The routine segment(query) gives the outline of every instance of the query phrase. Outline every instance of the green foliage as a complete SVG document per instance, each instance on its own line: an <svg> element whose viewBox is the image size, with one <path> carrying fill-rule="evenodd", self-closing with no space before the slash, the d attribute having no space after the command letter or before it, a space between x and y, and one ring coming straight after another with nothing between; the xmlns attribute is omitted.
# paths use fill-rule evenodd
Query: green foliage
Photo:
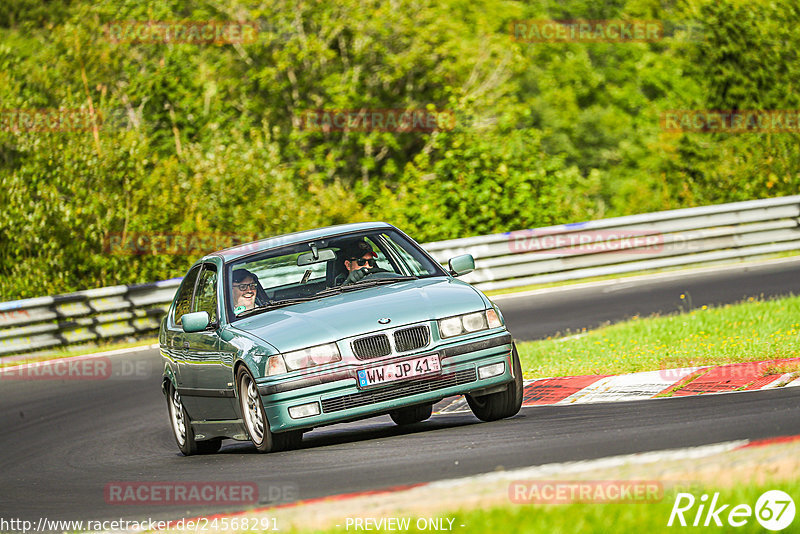
<svg viewBox="0 0 800 534"><path fill-rule="evenodd" d="M713 308L703 308L660 317L636 318L575 336L521 343L517 344L524 373L529 377L568 376L599 374L617 374L741 362L748 362L795 358L800 350L800 322L797 318L800 307L800 297L795 296L774 300L754 300ZM681 302L689 305L692 295L681 295Z"/></svg>
<svg viewBox="0 0 800 534"><path fill-rule="evenodd" d="M719 110L800 110L800 96L794 89L800 76L798 57L800 35L792 29L800 19L800 5L790 0L751 3L731 0L724 2L701 2L695 8L704 22L706 39L687 51L686 74L700 82L701 90L684 96L674 108ZM668 186L672 196L684 204L707 204L795 194L800 190L800 154L797 150L800 138L796 133L768 133L722 134L693 133L681 135L673 144L675 150L658 165L668 179Z"/></svg>
<svg viewBox="0 0 800 534"><path fill-rule="evenodd" d="M583 217L597 212L592 202L599 185L596 175L585 179L576 167L566 168L559 157L542 157L539 132L533 128L504 130L502 145L495 138L483 135L482 129L470 125L437 136L432 142L430 155L422 154L406 169L407 181L396 190L385 188L376 205L396 222L421 241L462 237L466 228L470 228L470 233L478 235L507 231L511 229L550 225Z"/></svg>
<svg viewBox="0 0 800 534"><path fill-rule="evenodd" d="M194 256L108 254L108 237L121 234L228 234L261 237L318 226L365 220L387 220L423 241L466 236L694 205L796 193L799 184L797 139L795 134L666 134L659 129L659 114L666 109L797 109L797 6L787 0L761 5L732 0L691 0L670 8L655 0L517 2L510 0L271 2L172 0L152 5L131 0L63 0L46 3L11 0L0 15L0 109L79 109L92 120L84 131L13 131L0 126L0 301L121 283L138 283L182 275ZM514 41L508 33L511 20L528 18L697 20L704 23L705 41L686 40L679 34L654 43L527 43ZM455 128L430 132L318 131L302 127L302 113L317 109L430 109L454 113ZM144 21L242 21L258 25L256 42L235 44L147 43L114 42L107 26L113 22Z"/></svg>

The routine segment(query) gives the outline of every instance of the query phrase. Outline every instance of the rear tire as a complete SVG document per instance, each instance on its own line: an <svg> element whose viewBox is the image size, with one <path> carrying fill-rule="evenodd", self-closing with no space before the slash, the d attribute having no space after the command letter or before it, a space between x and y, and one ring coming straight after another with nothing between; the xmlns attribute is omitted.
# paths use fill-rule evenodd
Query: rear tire
<svg viewBox="0 0 800 534"><path fill-rule="evenodd" d="M509 417L517 414L521 409L523 393L523 384L521 366L516 346L512 348L512 359L514 380L510 383L505 391L479 396L466 395L467 401L472 411L477 418L487 422Z"/></svg>
<svg viewBox="0 0 800 534"><path fill-rule="evenodd" d="M188 456L196 454L211 454L216 452L221 448L222 438L218 438L202 441L196 441L190 419L182 403L180 395L174 387L170 383L167 400L169 416L173 433L179 448L184 455Z"/></svg>
<svg viewBox="0 0 800 534"><path fill-rule="evenodd" d="M431 417L433 405L429 404L428 404L403 408L390 413L390 416L395 423L402 426L421 422Z"/></svg>

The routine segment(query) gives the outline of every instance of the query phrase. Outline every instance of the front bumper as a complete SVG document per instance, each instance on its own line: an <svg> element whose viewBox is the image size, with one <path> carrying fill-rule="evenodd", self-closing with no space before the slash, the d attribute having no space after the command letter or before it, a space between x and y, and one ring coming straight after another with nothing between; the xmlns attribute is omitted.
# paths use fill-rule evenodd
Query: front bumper
<svg viewBox="0 0 800 534"><path fill-rule="evenodd" d="M383 414L404 407L435 402L445 397L494 389L513 381L511 356L513 341L507 330L486 335L469 337L469 339L440 344L434 348L387 361L375 362L374 366L411 359L428 354L439 353L441 368L441 374L388 383L363 390L357 387L356 368L277 384L260 383L259 388L272 433L306 429ZM296 419L289 416L289 408L313 402L320 403L320 414ZM478 379L478 367L496 363L505 363L503 373L486 379Z"/></svg>

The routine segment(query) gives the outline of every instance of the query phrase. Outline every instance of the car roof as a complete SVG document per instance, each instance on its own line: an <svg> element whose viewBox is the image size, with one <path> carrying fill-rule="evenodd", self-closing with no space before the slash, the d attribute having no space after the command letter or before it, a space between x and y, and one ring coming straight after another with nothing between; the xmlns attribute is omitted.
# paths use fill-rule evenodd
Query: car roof
<svg viewBox="0 0 800 534"><path fill-rule="evenodd" d="M295 244L310 240L339 235L351 232L387 228L396 228L390 224L383 222L363 222L331 226L270 237L260 240L231 247L209 254L204 259L214 256L220 257L227 262L246 256L280 246Z"/></svg>

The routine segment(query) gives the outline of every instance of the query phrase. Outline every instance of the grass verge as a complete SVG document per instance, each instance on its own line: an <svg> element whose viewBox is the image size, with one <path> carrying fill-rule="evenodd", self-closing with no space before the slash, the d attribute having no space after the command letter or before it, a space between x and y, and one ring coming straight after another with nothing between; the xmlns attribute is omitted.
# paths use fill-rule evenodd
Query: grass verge
<svg viewBox="0 0 800 534"><path fill-rule="evenodd" d="M536 533L631 532L663 532L681 528L678 515L674 518L672 528L667 527L678 492L665 491L662 501L651 503L581 503L544 505L540 504L512 504L492 507L487 509L463 510L440 514L435 517L410 517L408 532L427 532L426 521L441 519L445 526L453 525L447 529L459 534L514 533ZM707 487L688 490L695 498L694 506L683 513L686 526L692 530L704 532L709 531L766 532L755 516L757 503L761 495L770 490L780 490L796 498L800 493L800 480L751 485L740 483L732 487L716 489ZM716 526L713 518L709 518L709 527L704 527L708 512L708 503L718 491L716 509L728 505L718 516L722 526ZM734 521L746 521L743 525L735 528L728 523L731 510L738 505L745 505L749 507L751 515L734 517ZM349 529L344 523L338 528L301 531L331 534L356 530L351 525ZM703 505L697 527L692 527L701 504L700 498L704 494L708 495L708 500ZM785 532L791 532L800 521L800 517L796 517ZM769 504L768 508L780 511L784 506ZM688 497L684 497L679 504L684 505L688 503ZM763 515L769 514L761 507ZM388 530L375 529L381 533Z"/></svg>
<svg viewBox="0 0 800 534"><path fill-rule="evenodd" d="M800 374L800 362L789 362L787 363L779 363L775 365L771 365L764 370L764 376L768 375L781 374L785 374L790 373L794 375Z"/></svg>
<svg viewBox="0 0 800 534"><path fill-rule="evenodd" d="M741 446L732 444L667 452L652 452L600 460L542 465L507 471L500 468L495 472L401 490L306 502L296 506L280 506L256 512L252 518L272 518L282 531L337 533L363 531L366 523L370 530L382 530L375 523L393 518L396 532L427 530L416 524L440 525L442 530L459 533L530 532L670 532L673 528L665 528L679 491L695 496L695 506L684 514L690 530L704 532L707 528L691 526L700 503L709 503L718 492L716 508L728 503L727 511L737 504L753 506L764 491L779 489L800 501L800 435ZM655 493L629 490L614 497L610 491L584 493L569 491L570 486L624 488L627 483L656 488ZM752 516L744 528L712 527L714 531L763 531ZM582 503L556 504L530 504L537 496L541 499L583 499ZM796 532L799 518L782 532ZM618 499L609 503L598 503L604 499ZM400 520L405 528L395 527ZM712 497L702 501L702 494ZM362 529L354 523L360 519ZM520 494L520 486L528 489ZM534 484L541 490L534 493ZM392 530L384 523L384 530Z"/></svg>
<svg viewBox="0 0 800 534"><path fill-rule="evenodd" d="M635 319L572 336L517 344L526 378L596 374L617 374L653 370L800 357L800 295L773 300L757 300L752 298L740 303L712 308L705 307L684 313Z"/></svg>
<svg viewBox="0 0 800 534"><path fill-rule="evenodd" d="M454 525L465 525L457 531L464 534L494 532L537 533L623 532L645 531L650 532L661 532L669 529L667 525L674 502L674 495L665 495L665 499L658 503L618 504L521 505L498 507L487 510L464 511L453 514ZM721 531L732 528L727 523L727 513L734 505L745 504L754 509L759 496L769 490L778 489L795 496L800 494L800 482L782 483L756 487L741 485L734 488L720 491L719 504L731 504L719 518L724 527L715 527ZM765 532L763 528L752 515L737 532ZM697 503L692 509L684 514L687 526L691 527L698 509ZM675 517L673 528L682 528ZM707 514L703 513L699 523L703 525ZM707 493L712 496L715 491L707 489ZM698 499L703 494L695 492ZM415 528L409 532L421 532Z"/></svg>

